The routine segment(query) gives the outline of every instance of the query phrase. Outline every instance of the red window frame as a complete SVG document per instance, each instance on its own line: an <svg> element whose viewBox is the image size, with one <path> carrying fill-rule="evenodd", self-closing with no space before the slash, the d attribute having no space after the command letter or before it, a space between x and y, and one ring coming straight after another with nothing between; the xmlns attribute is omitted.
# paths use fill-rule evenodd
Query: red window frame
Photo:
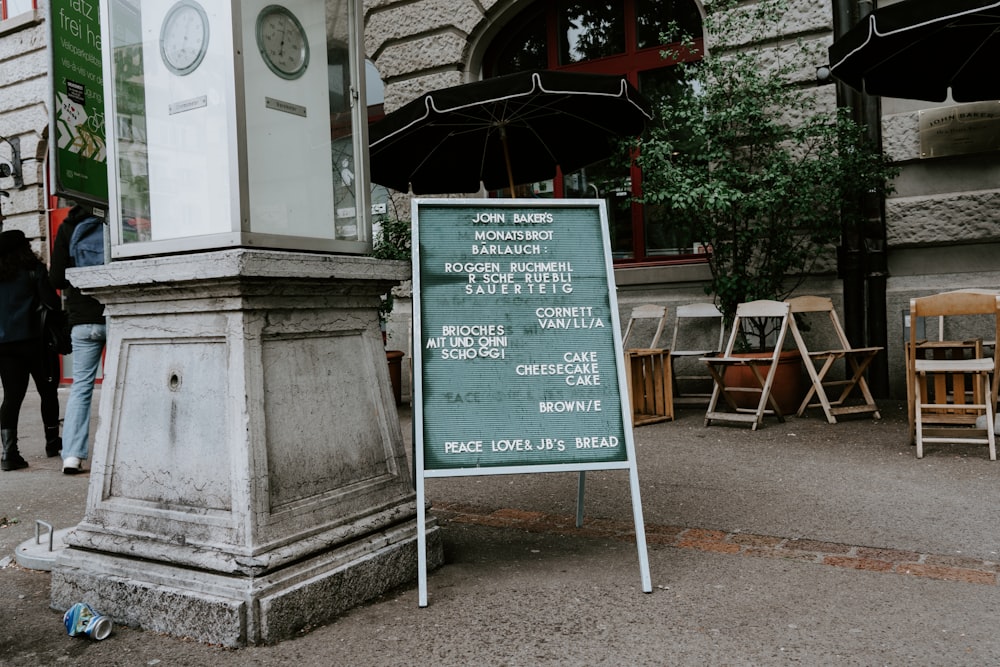
<svg viewBox="0 0 1000 667"><path fill-rule="evenodd" d="M625 52L615 55L563 65L559 63L559 0L540 0L545 5L544 12L546 28L547 69L619 75L625 75L632 84L638 87L640 72L658 69L679 63L680 59L663 57L662 52L666 44L642 49L637 48L635 3L631 0L623 0L624 12ZM616 264L638 265L700 263L705 261L704 256L672 255L668 257L647 255L644 211L642 206L634 203L630 207L631 219L632 256L615 260ZM516 18L508 25L508 29L520 30L526 23L525 17L537 17L539 9L537 2L522 12L520 19ZM495 74L496 70L498 50L487 50L484 59L484 71L487 77ZM633 195L641 193L642 179L640 170L633 165L630 175ZM561 199L564 195L563 176L558 172L553 183L554 196ZM694 41L690 56L682 60L698 60L703 49L703 38Z"/></svg>
<svg viewBox="0 0 1000 667"><path fill-rule="evenodd" d="M0 0L0 20L5 20L11 17L8 11L9 0ZM31 10L37 10L37 0L31 0Z"/></svg>

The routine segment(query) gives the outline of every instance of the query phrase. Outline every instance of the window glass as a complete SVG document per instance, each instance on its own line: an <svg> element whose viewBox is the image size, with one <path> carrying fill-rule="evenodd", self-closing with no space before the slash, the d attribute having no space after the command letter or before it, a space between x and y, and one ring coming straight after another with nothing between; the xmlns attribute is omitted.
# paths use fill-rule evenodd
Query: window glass
<svg viewBox="0 0 1000 667"><path fill-rule="evenodd" d="M702 32L700 14L694 0L616 0L612 2L597 0L536 0L496 36L484 58L484 71L487 77L534 69L561 69L625 75L649 98L657 98L683 86L674 63L660 58L661 36L674 21L682 32L700 40ZM684 221L658 208L634 203L642 187L640 172L620 156L550 180L518 186L515 195L523 197L601 198L607 202L612 250L615 259L626 262L661 261L697 254L701 251ZM695 51L683 59L694 60L698 57Z"/></svg>
<svg viewBox="0 0 1000 667"><path fill-rule="evenodd" d="M143 50L142 43L141 16L138 4L124 0L112 0L110 12L116 110L115 117L114 135L108 137L108 141L117 141L119 158L118 162L121 215L121 236L123 243L150 241L152 231L148 166Z"/></svg>
<svg viewBox="0 0 1000 667"><path fill-rule="evenodd" d="M332 166L334 209L334 239L342 241L366 241L368 232L364 225L367 215L363 208L370 204L370 193L358 192L358 175L362 173L364 157L356 152L359 148L356 122L367 122L370 113L381 113L384 89L373 65L367 62L355 64L354 59L358 54L352 47L350 12L351 3L346 0L329 0L325 3L326 11L327 82L329 101L330 155ZM367 83L365 105L357 109L352 99L357 87L352 75L357 66L363 67ZM364 109L359 119L357 111Z"/></svg>
<svg viewBox="0 0 1000 667"><path fill-rule="evenodd" d="M584 0L575 2L560 2L558 17L560 65L592 60L625 52L625 35L624 6L620 1L604 2L597 0Z"/></svg>
<svg viewBox="0 0 1000 667"><path fill-rule="evenodd" d="M34 8L35 0L3 0L3 7L4 11L2 15L3 18L10 18L30 11Z"/></svg>
<svg viewBox="0 0 1000 667"><path fill-rule="evenodd" d="M701 19L698 10L690 0L634 0L636 28L636 46L640 49L655 47L665 43L661 36L665 33L670 35L667 42L677 41L681 33L694 37L701 37ZM679 33L671 28L672 22L676 22Z"/></svg>
<svg viewBox="0 0 1000 667"><path fill-rule="evenodd" d="M517 26L499 38L492 47L490 76L497 76L531 70L548 69L547 47L548 36L543 5L534 10L530 10L517 19Z"/></svg>
<svg viewBox="0 0 1000 667"><path fill-rule="evenodd" d="M380 74L374 63L369 59L365 60L365 79L368 123L373 123L384 117L384 93L385 87ZM389 189L371 181L370 186L370 198L372 218L372 229L373 239L377 238L385 221L398 219L398 215L393 206L393 202Z"/></svg>
<svg viewBox="0 0 1000 667"><path fill-rule="evenodd" d="M370 59L365 59L365 68L366 102L369 109L369 116L372 116L372 108L381 106L384 102L384 84L377 69L374 64Z"/></svg>
<svg viewBox="0 0 1000 667"><path fill-rule="evenodd" d="M670 215L662 206L646 205L643 210L645 245L645 254L650 257L696 254L702 251L697 240L692 235L688 224L674 215ZM638 79L640 91L645 95L653 99L669 99L672 94L676 94L686 85L680 77L678 69L673 66L639 73ZM685 144L680 140L679 145Z"/></svg>
<svg viewBox="0 0 1000 667"><path fill-rule="evenodd" d="M328 84L330 107L331 146L334 177L335 234L338 239L357 240L355 176L356 172L353 141L353 121L351 107L351 85L349 51L339 43L335 43L328 48Z"/></svg>
<svg viewBox="0 0 1000 667"><path fill-rule="evenodd" d="M634 258L633 247L634 243L632 222L634 205L631 200L632 185L628 170L622 167L622 157L610 158L564 176L564 197L569 198L579 198L602 199L606 202L613 258L618 259L627 259Z"/></svg>

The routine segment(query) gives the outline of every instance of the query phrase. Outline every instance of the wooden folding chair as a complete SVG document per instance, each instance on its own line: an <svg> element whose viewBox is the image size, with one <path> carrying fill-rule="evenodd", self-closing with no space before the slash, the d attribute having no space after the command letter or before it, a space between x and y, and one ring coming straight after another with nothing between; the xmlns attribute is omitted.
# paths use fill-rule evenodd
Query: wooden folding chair
<svg viewBox="0 0 1000 667"><path fill-rule="evenodd" d="M722 351L725 333L723 313L712 303L706 302L678 306L675 311L674 325L670 348L671 373L673 382L673 397L675 405L704 405L711 399L711 391L705 391L713 381L709 373L694 374L692 364L701 357L717 355ZM690 345L695 349L683 349ZM697 368L703 370L703 366L699 364Z"/></svg>
<svg viewBox="0 0 1000 667"><path fill-rule="evenodd" d="M996 355L996 340L984 340L980 338L946 339L945 315L937 316L938 324L937 328L938 334L937 340L918 340L915 349L916 358L932 358L937 360L978 358L982 357L987 348ZM908 413L910 428L910 443L915 444L914 399L912 392L907 391ZM1000 289L965 288L948 292L941 293L942 298L946 294L966 293L1000 296ZM906 386L910 387L912 367L907 360L906 369ZM909 360L910 343L906 342L906 359ZM977 391L977 384L973 383L973 391ZM982 400L977 395L973 400ZM910 326L916 326L913 321ZM994 411L997 403L994 402Z"/></svg>
<svg viewBox="0 0 1000 667"><path fill-rule="evenodd" d="M875 419L881 418L864 376L865 371L882 347L852 348L833 306L831 298L817 296L801 296L788 300L792 316L789 326L812 384L797 411L797 416L803 416L808 407L822 407L829 424L836 424L838 415L872 413ZM811 351L796 321L796 315L802 318L807 325L817 326L826 319L832 329L827 329L825 333L833 335L833 348ZM845 379L830 379L829 374L839 360L844 360ZM845 403L856 388L860 392L862 403L851 405ZM830 390L836 391L834 400L830 400ZM817 400L811 403L814 396Z"/></svg>
<svg viewBox="0 0 1000 667"><path fill-rule="evenodd" d="M911 436L916 445L918 458L922 458L924 443L947 443L984 444L988 446L990 460L996 460L994 415L997 403L998 381L994 372L1000 361L996 345L992 357L982 358L981 338L971 341L939 341L930 344L917 339L915 322L921 317L988 316L992 318L994 340L1000 339L1000 296L985 290L949 292L910 300L910 340L906 351L908 390L913 408L910 423ZM941 354L941 350L951 350L951 355Z"/></svg>
<svg viewBox="0 0 1000 667"><path fill-rule="evenodd" d="M785 301L759 300L738 305L730 336L721 356L703 358L715 383L705 418L705 426L710 425L714 421L725 421L750 424L753 431L761 424L766 414L773 414L783 423L784 417L771 392L788 326L790 307ZM773 351L763 356L735 356L734 349L747 320L755 320L766 319L774 321L776 331ZM736 386L727 380L727 370L741 367L748 368L757 386ZM751 408L743 407L737 398L740 394L756 398L756 406ZM717 410L720 397L724 400L730 411Z"/></svg>
<svg viewBox="0 0 1000 667"><path fill-rule="evenodd" d="M996 354L996 340L978 338L946 339L946 315L936 316L937 322L937 340L926 339L917 341L915 352L917 358L930 358L939 360L956 359L981 358L987 349ZM914 405L913 392L907 391L908 416L910 427L910 443L915 444ZM1000 289L965 288L939 294L967 293L1000 296ZM911 364L906 363L906 386L910 387ZM904 358L909 359L909 342L904 342L907 351ZM977 391L977 384L973 383L972 391ZM981 396L975 396L973 400L981 400ZM917 326L914 321L910 326ZM994 402L994 412L996 409L996 402Z"/></svg>
<svg viewBox="0 0 1000 667"><path fill-rule="evenodd" d="M631 336L639 330L642 320L651 320L655 325L655 330L648 348L657 348L659 340L665 328L668 313L665 306L649 304L636 305L632 310L622 338L623 348L628 349L628 343Z"/></svg>
<svg viewBox="0 0 1000 667"><path fill-rule="evenodd" d="M623 347L625 351L626 378L629 391L633 425L638 426L674 419L669 350L658 348L659 339L666 325L667 309L663 306L646 304L634 307L623 336ZM629 337L636 333L642 320L654 320L655 330L648 348L628 348Z"/></svg>

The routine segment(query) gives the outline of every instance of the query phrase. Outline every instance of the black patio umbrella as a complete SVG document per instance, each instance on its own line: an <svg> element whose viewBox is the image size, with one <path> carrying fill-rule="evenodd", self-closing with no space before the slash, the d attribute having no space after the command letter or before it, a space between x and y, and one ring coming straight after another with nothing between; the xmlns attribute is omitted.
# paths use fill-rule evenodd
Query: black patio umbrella
<svg viewBox="0 0 1000 667"><path fill-rule="evenodd" d="M488 189L498 189L554 177L557 165L567 174L612 155L620 139L640 134L651 115L650 105L624 77L535 70L429 92L391 113L369 128L371 181L397 190L423 194L477 192L483 184Z"/></svg>
<svg viewBox="0 0 1000 667"><path fill-rule="evenodd" d="M874 11L828 48L832 75L856 89L875 95L942 102L946 100L949 89L956 103L1000 99L1000 2L993 0L905 0Z"/></svg>

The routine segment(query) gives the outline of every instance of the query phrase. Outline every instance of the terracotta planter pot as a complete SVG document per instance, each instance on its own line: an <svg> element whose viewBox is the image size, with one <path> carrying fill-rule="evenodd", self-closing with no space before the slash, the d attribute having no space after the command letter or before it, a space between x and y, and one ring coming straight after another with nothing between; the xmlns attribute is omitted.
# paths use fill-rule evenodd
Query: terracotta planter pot
<svg viewBox="0 0 1000 667"><path fill-rule="evenodd" d="M386 354L391 383L397 406L402 404L402 370L401 365L404 352L396 350L386 350Z"/></svg>
<svg viewBox="0 0 1000 667"><path fill-rule="evenodd" d="M784 416L795 414L804 395L802 376L801 356L797 350L782 351L779 358L778 368L772 385L772 394ZM760 387L749 368L736 366L725 369L724 376L727 386ZM735 403L742 408L755 408L759 400L759 395L739 393L731 394ZM752 353L733 353L731 357L769 357L771 353L750 352Z"/></svg>

